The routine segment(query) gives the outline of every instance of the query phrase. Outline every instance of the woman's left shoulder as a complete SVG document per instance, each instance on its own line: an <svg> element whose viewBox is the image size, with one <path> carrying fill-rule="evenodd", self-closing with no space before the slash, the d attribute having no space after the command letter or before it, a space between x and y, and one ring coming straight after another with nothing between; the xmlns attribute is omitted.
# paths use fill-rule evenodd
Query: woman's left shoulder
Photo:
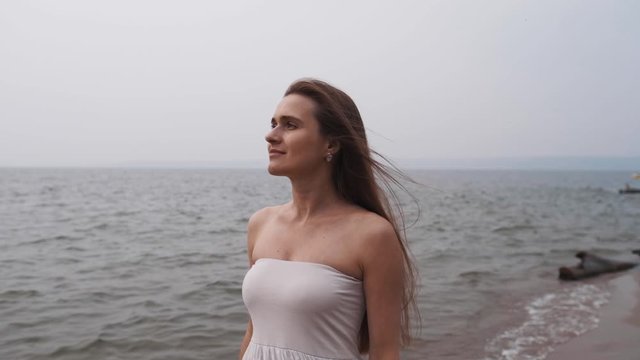
<svg viewBox="0 0 640 360"><path fill-rule="evenodd" d="M352 253L355 257L363 273L372 278L381 278L387 276L397 280L397 276L402 273L403 253L402 244L392 223L384 217L372 212L365 211L354 215L353 219L355 220Z"/></svg>
<svg viewBox="0 0 640 360"><path fill-rule="evenodd" d="M358 248L374 248L374 250L387 251L391 249L395 249L398 245L398 238L396 230L391 222L382 216L366 210L362 209L353 213L352 218L353 229Z"/></svg>
<svg viewBox="0 0 640 360"><path fill-rule="evenodd" d="M373 212L360 208L353 211L351 217L353 225L357 228L359 232L366 236L379 235L385 236L394 235L395 237L395 230L391 222L382 216Z"/></svg>

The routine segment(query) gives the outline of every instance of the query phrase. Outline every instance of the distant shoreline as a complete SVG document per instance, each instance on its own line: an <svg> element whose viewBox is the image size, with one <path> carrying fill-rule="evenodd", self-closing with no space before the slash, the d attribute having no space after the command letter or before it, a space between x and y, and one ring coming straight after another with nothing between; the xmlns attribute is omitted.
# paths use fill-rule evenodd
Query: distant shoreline
<svg viewBox="0 0 640 360"><path fill-rule="evenodd" d="M635 157L530 157L478 158L456 159L431 159L399 160L398 165L405 168L423 168L454 169L477 170L577 170L594 171L598 170L609 171L640 171L640 156Z"/></svg>
<svg viewBox="0 0 640 360"><path fill-rule="evenodd" d="M633 157L535 157L473 158L409 159L405 158L391 159L393 164L404 170L487 170L491 171L502 170L562 171L621 171L640 172L640 156ZM26 164L0 164L0 168L74 168L81 169L90 168L103 169L107 168L140 169L265 169L268 164L266 160L219 161L164 161L151 162L147 161L117 162L98 164Z"/></svg>

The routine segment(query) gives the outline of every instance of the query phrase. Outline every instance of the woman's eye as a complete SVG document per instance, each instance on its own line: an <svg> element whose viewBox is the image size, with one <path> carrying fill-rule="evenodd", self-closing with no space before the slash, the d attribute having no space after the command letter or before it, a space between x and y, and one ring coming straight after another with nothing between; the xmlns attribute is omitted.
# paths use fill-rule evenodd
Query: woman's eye
<svg viewBox="0 0 640 360"><path fill-rule="evenodd" d="M283 126L289 130L296 129L297 127L297 125L295 123L291 122L287 122L287 123L280 125ZM270 127L272 129L276 128L278 126L277 122L271 122Z"/></svg>

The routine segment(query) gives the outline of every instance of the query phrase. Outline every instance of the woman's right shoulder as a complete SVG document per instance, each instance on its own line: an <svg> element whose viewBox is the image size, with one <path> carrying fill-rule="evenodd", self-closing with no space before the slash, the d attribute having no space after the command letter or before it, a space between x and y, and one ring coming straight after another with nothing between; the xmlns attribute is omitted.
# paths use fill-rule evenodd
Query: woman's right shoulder
<svg viewBox="0 0 640 360"><path fill-rule="evenodd" d="M247 245L250 262L252 264L253 262L252 257L253 249L258 238L260 232L268 222L272 220L279 212L282 206L282 205L278 206L266 207L255 212L249 219L247 229Z"/></svg>
<svg viewBox="0 0 640 360"><path fill-rule="evenodd" d="M249 218L248 225L248 232L250 233L258 231L265 224L275 217L282 209L283 205L277 205L263 208L257 211Z"/></svg>

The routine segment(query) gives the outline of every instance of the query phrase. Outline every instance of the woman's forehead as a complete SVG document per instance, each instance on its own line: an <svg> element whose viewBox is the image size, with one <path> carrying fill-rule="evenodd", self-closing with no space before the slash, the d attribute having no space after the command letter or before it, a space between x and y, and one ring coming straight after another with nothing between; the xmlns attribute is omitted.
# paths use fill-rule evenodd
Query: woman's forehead
<svg viewBox="0 0 640 360"><path fill-rule="evenodd" d="M314 101L304 96L296 94L291 94L284 97L277 106L274 116L274 118L287 117L293 117L302 120L311 119L311 118L315 119L315 105Z"/></svg>

